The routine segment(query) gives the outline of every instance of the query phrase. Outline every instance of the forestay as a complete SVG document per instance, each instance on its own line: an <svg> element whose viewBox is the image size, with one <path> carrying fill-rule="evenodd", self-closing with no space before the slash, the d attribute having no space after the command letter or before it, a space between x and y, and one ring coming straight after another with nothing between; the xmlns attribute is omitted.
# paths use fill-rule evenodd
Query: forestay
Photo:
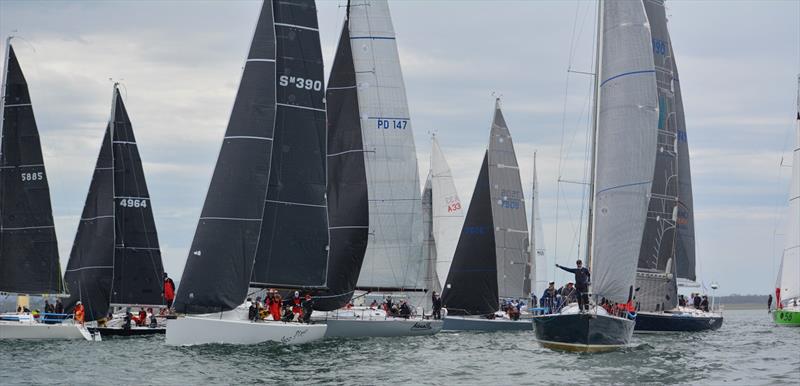
<svg viewBox="0 0 800 386"><path fill-rule="evenodd" d="M419 289L423 286L422 233L422 214L417 160L413 134L394 31L387 2L383 0L353 0L349 8L350 34L356 77L369 196L369 217L370 237L358 284L358 288L391 290L406 289Z"/></svg>
<svg viewBox="0 0 800 386"><path fill-rule="evenodd" d="M3 98L0 104L2 119L0 123L1 142L0 147L0 291L23 294L55 294L64 292L48 184L37 126L35 120L27 84L9 37L8 42L3 77Z"/></svg>
<svg viewBox="0 0 800 386"><path fill-rule="evenodd" d="M656 80L650 33L642 2L618 1L604 1L601 10L600 42L596 138L591 262L593 292L598 296L616 302L626 302L634 286L638 258L646 219L655 163L658 115Z"/></svg>

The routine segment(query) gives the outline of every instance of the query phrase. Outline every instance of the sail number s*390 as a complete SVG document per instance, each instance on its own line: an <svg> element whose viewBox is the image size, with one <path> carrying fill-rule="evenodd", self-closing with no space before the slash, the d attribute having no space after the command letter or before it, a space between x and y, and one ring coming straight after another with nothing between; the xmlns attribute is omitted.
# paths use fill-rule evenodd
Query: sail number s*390
<svg viewBox="0 0 800 386"><path fill-rule="evenodd" d="M147 206L147 200L145 199L141 199L122 198L120 201L119 206L131 208L146 208Z"/></svg>
<svg viewBox="0 0 800 386"><path fill-rule="evenodd" d="M319 80L306 79L302 77L298 77L285 75L281 75L279 79L279 86L286 87L292 85L299 89L304 89L308 90L321 91L322 87L322 82Z"/></svg>

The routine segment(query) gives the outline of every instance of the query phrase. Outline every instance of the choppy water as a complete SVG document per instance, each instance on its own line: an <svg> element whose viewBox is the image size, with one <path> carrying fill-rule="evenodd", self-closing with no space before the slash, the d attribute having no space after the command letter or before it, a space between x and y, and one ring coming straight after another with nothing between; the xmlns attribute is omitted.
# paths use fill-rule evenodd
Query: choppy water
<svg viewBox="0 0 800 386"><path fill-rule="evenodd" d="M724 326L716 332L662 335L635 335L633 347L625 351L601 354L560 353L541 348L533 341L533 333L442 333L433 337L330 340L302 346L280 346L267 344L246 347L218 345L176 348L164 345L163 337L109 338L102 342L0 342L0 384L155 384L236 384L249 383L292 384L478 384L482 385L519 384L604 384L612 383L731 384L800 384L800 328L774 327L766 311L726 311Z"/></svg>

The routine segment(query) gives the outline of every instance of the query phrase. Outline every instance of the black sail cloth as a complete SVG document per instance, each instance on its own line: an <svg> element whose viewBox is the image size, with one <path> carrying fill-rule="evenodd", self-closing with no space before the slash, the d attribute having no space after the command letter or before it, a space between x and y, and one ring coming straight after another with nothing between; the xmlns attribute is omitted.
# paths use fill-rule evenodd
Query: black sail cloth
<svg viewBox="0 0 800 386"><path fill-rule="evenodd" d="M0 291L25 294L64 293L47 176L44 165L39 137L26 81L12 46L9 46L3 111L2 138L0 165Z"/></svg>
<svg viewBox="0 0 800 386"><path fill-rule="evenodd" d="M151 203L142 165L131 123L119 91L115 86L111 121L107 127L68 264L65 279L71 296L65 304L68 311L80 299L86 308L86 321L94 320L104 317L112 304L127 305L158 306L163 305L162 290L163 267Z"/></svg>
<svg viewBox="0 0 800 386"><path fill-rule="evenodd" d="M351 47L348 21L345 19L331 73L327 91L328 131L328 184L327 191L330 240L329 265L327 275L328 290L319 293L314 308L323 311L331 311L342 307L350 301L357 283L367 245L369 216L366 174L363 153L363 147L355 72Z"/></svg>

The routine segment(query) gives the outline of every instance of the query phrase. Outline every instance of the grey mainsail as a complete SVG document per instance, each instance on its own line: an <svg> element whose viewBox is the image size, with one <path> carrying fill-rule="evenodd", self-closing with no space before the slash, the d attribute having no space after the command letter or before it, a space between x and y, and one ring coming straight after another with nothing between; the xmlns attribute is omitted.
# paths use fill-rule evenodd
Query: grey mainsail
<svg viewBox="0 0 800 386"><path fill-rule="evenodd" d="M163 305L162 290L163 265L152 210L152 206L136 141L131 123L116 83L113 91L111 115L107 126L65 274L65 280L71 296L64 305L69 309L80 299L86 308L86 320L90 321L105 317L111 305Z"/></svg>
<svg viewBox="0 0 800 386"><path fill-rule="evenodd" d="M2 86L2 99L0 103L0 137L0 291L21 294L55 294L64 292L48 184L38 131L27 84L9 37L7 41Z"/></svg>
<svg viewBox="0 0 800 386"><path fill-rule="evenodd" d="M278 81L272 160L270 166L269 180L257 252L250 285L254 287L311 288L325 287L328 261L328 224L326 198L326 121L324 75L316 9L312 0L273 1L276 48L276 73Z"/></svg>
<svg viewBox="0 0 800 386"><path fill-rule="evenodd" d="M636 279L636 272L645 225L656 159L654 150L658 142L658 97L650 31L643 4L637 1L605 1L601 7L595 141L590 263L594 294L614 302L628 302Z"/></svg>
<svg viewBox="0 0 800 386"><path fill-rule="evenodd" d="M276 109L276 42L272 1L267 1L262 6L230 118L176 297L174 307L179 312L194 314L228 310L235 308L244 300L252 274L262 221L269 178Z"/></svg>
<svg viewBox="0 0 800 386"><path fill-rule="evenodd" d="M423 232L424 236L423 245L423 259L425 266L425 276L424 278L425 288L431 291L435 291L441 294L441 284L437 275L437 245L434 233L433 202L432 177L432 172L428 175L422 194ZM425 308L430 308L430 298L426 296Z"/></svg>

